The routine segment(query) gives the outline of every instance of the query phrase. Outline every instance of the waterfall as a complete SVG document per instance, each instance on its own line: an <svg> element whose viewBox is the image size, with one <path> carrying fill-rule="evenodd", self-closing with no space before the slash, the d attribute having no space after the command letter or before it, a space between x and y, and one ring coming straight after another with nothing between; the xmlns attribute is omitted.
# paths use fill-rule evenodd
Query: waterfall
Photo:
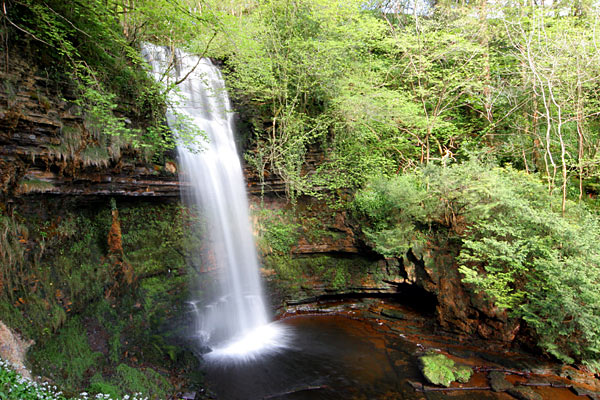
<svg viewBox="0 0 600 400"><path fill-rule="evenodd" d="M238 359L250 358L261 352L284 346L283 333L276 324L269 324L260 278L258 260L252 235L248 210L248 204L241 164L234 139L233 118L228 97L220 71L209 59L196 57L179 50L172 51L165 47L145 44L142 53L152 68L152 72L157 79L165 78L175 82L186 77L177 87L178 93L171 98L173 105L167 113L168 124L177 136L182 136L178 119L182 115L192 124L204 132L207 140L197 147L179 144L177 148L180 168L180 180L191 187L184 197L186 204L200 207L205 218L207 236L203 240L211 246L202 259L202 264L218 270L217 283L209 299L192 299L196 317L196 335L202 346L209 346L212 350L206 358L219 359L230 357Z"/></svg>

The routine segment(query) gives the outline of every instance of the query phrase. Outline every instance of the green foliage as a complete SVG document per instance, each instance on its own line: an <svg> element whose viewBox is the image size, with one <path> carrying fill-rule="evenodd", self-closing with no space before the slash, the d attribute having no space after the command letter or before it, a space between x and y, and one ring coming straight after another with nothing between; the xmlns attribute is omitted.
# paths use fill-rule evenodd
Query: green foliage
<svg viewBox="0 0 600 400"><path fill-rule="evenodd" d="M437 237L453 238L460 243L459 270L464 276L463 280L491 298L498 307L511 309L512 315L523 319L534 331L542 348L564 361L582 360L593 363L599 358L600 332L600 297L595 289L600 273L600 241L597 216L581 205L569 203L566 214L561 213L561 199L548 193L547 188L533 176L509 168L499 168L474 162L444 168L431 166L411 175L376 181L357 194L354 204L357 215L366 222L363 231L375 249L385 256L402 257L412 246L421 246Z"/></svg>
<svg viewBox="0 0 600 400"><path fill-rule="evenodd" d="M0 397L4 400L87 400L89 397L87 392L83 392L79 395L71 397L66 395L55 386L51 385L47 382L40 383L26 378L22 376L8 363L0 359ZM134 395L127 395L122 397L118 393L118 389L114 386L98 380L98 376L94 376L92 387L96 389L102 389L102 391L92 391L92 393L98 393L97 397L105 400L139 400L148 398L137 391Z"/></svg>
<svg viewBox="0 0 600 400"><path fill-rule="evenodd" d="M467 383L474 372L470 367L462 365L456 365L454 361L442 354L430 354L420 357L420 360L423 374L430 383L449 387L452 382L457 381L461 383Z"/></svg>
<svg viewBox="0 0 600 400"><path fill-rule="evenodd" d="M86 373L91 367L95 366L97 361L102 357L101 353L93 352L90 348L88 341L87 334L79 318L72 318L54 335L45 343L43 347L35 347L31 352L30 357L44 375L50 377L56 382L60 384L65 390L74 391L84 386Z"/></svg>
<svg viewBox="0 0 600 400"><path fill-rule="evenodd" d="M303 163L310 148L327 142L333 129L341 134L346 127L336 121L338 115L333 102L340 91L354 82L348 75L355 77L366 70L359 62L369 57L369 51L378 45L385 29L383 22L360 12L360 2L301 1L292 4L288 1L277 0L254 4L238 16L238 21L228 21L224 28L230 34L226 37L231 41L226 48L228 72L226 76L234 98L248 118L255 144L246 154L246 159L262 177L265 170L273 171L283 178L291 195L313 191L315 186L336 179L324 171L316 181L304 173ZM353 166L353 178L361 180ZM370 166L381 164L373 161Z"/></svg>
<svg viewBox="0 0 600 400"><path fill-rule="evenodd" d="M425 239L422 230L426 230L426 226L430 221L430 215L432 206L431 201L426 189L426 181L420 173L405 175L399 175L391 179L377 178L370 182L365 189L358 192L353 203L353 208L358 217L368 217L370 224L362 230L368 239L373 242L377 251L385 256L391 257L405 254L408 249L422 244ZM418 230L417 227L424 227Z"/></svg>
<svg viewBox="0 0 600 400"><path fill-rule="evenodd" d="M124 364L119 364L116 369L116 373L113 379L114 384L126 392L139 392L151 398L162 399L167 398L172 388L165 378L149 367L144 369L133 368Z"/></svg>
<svg viewBox="0 0 600 400"><path fill-rule="evenodd" d="M545 175L550 187L562 187L563 192L583 196L583 187L568 189L572 177L597 179L599 138L598 133L598 53L595 49L593 32L598 10L561 4L562 12L549 11L553 6L530 7L490 3L439 2L430 4L424 15L416 15L389 1L367 10L360 2L267 0L223 3L208 2L207 7L219 11L224 35L217 35L213 54L226 59L226 77L233 96L249 126L250 145L245 157L261 178L273 172L284 180L292 198L299 193L323 195L323 189L338 191L357 188L376 176L412 170L422 164L466 159L474 151L491 153L518 167ZM310 152L320 149L325 157L315 169L304 164Z"/></svg>
<svg viewBox="0 0 600 400"><path fill-rule="evenodd" d="M305 0L293 3L283 0L248 5L235 21L226 20L225 29L231 31L230 39L234 43L225 49L230 72L226 75L234 97L249 121L255 140L245 157L262 178L266 169L282 177L291 193L319 194L322 189L337 190L359 187L373 175L390 175L400 170L411 169L419 163L453 158L459 143L480 128L475 119L461 108L474 108L484 90L485 60L490 60L481 36L480 21L471 13L437 13L419 20L407 17L400 22L367 9L359 2ZM326 157L311 174L303 165L307 152L319 147L324 150Z"/></svg>
<svg viewBox="0 0 600 400"><path fill-rule="evenodd" d="M10 21L9 25L16 32L6 32L7 38L21 38L17 46L33 46L43 57L40 63L55 80L68 83L62 87L62 96L74 105L70 108L85 120L85 130L92 135L75 146L65 137L60 145L50 146L50 150L63 158L72 157L81 158L84 165L106 166L109 160L119 158L121 149L127 147L135 149L141 157L148 159L148 154L173 148L175 144L165 124L165 106L167 102L167 93L171 88L162 83L154 81L147 73L138 47L140 42L168 32L172 39L177 36L172 27L175 22L183 36L192 34L190 27L208 24L209 16L195 17L181 1L160 3L152 2L139 2L132 8L115 1L87 0L71 3L54 0L43 2L32 0L20 0L10 3L2 17ZM38 96L42 105L49 100ZM195 129L193 135L199 134Z"/></svg>
<svg viewBox="0 0 600 400"><path fill-rule="evenodd" d="M284 255L290 253L292 246L296 245L299 238L301 225L296 221L292 213L279 210L275 211L267 209L261 209L256 215L258 222L258 246L265 255L272 252L278 255Z"/></svg>

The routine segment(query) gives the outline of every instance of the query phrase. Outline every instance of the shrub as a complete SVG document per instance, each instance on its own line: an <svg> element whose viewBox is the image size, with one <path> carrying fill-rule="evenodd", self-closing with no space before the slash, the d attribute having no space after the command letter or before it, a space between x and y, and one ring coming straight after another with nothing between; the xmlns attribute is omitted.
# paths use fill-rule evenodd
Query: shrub
<svg viewBox="0 0 600 400"><path fill-rule="evenodd" d="M581 361L593 365L600 357L600 295L596 288L600 278L600 220L581 204L568 202L566 214L561 214L561 197L549 194L547 188L534 176L509 168L499 168L472 161L446 168L431 166L408 175L374 181L357 194L353 204L355 213L363 222L363 232L374 248L385 256L403 256L408 248L422 245L439 233L457 240L460 246L458 262L463 281L488 295L498 307L511 310L512 315L525 321L534 331L540 346L549 353L566 362Z"/></svg>

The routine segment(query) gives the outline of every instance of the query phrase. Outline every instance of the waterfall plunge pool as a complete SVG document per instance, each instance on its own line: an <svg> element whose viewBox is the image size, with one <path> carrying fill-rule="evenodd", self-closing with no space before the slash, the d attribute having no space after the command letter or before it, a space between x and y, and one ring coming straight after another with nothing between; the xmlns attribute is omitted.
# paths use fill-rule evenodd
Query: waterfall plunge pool
<svg viewBox="0 0 600 400"><path fill-rule="evenodd" d="M355 303L329 303L316 308L306 307L285 315L275 324L285 332L287 345L249 358L217 357L207 360L204 369L206 383L219 400L259 400L263 399L326 400L469 399L515 399L511 395L490 390L464 390L464 388L489 387L488 377L489 369L551 371L558 366L543 362L525 353L503 351L486 342L469 341L461 342L458 338L436 331L436 326L430 315L425 315L410 308L378 299L366 299ZM453 383L451 387L460 389L455 391L417 391L410 383L427 384L419 369L418 357L428 351L441 351L457 361L478 368L469 382L465 384ZM521 376L508 374L507 379L514 384L539 382L564 386L569 381L554 374ZM531 388L544 399L566 400L582 399L568 388L540 386ZM396 316L387 318L384 314Z"/></svg>

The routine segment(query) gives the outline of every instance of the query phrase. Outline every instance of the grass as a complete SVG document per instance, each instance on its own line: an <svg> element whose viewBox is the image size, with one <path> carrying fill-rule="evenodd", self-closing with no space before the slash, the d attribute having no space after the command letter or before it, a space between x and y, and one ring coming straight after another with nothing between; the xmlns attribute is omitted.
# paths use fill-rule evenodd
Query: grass
<svg viewBox="0 0 600 400"><path fill-rule="evenodd" d="M58 334L53 335L42 348L34 348L30 356L39 367L39 369L43 374L64 385L64 389L74 391L81 387L85 387L85 375L88 370L95 366L102 357L101 353L93 352L90 347L85 329L79 318L75 317L68 321Z"/></svg>

